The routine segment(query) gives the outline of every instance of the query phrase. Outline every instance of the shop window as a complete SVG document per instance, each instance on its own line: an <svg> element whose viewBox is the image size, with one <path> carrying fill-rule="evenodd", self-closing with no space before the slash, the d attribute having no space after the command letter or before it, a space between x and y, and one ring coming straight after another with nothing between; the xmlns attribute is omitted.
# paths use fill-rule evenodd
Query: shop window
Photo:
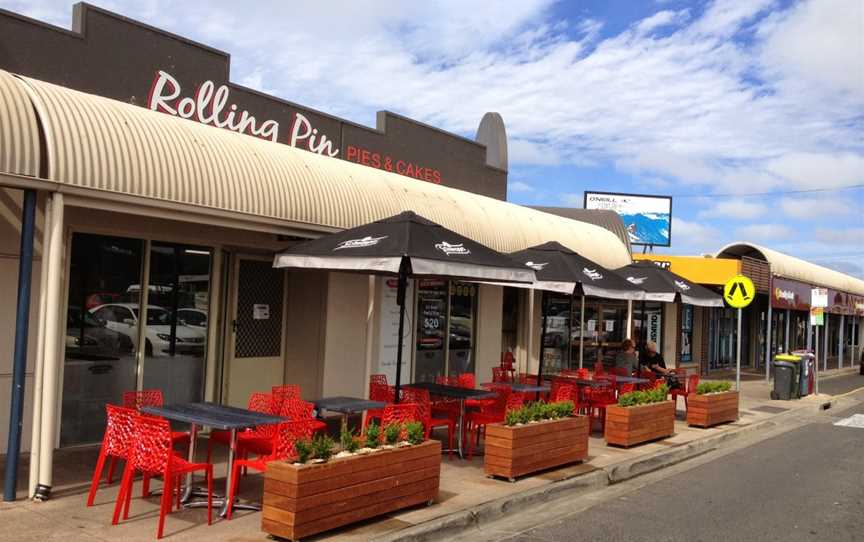
<svg viewBox="0 0 864 542"><path fill-rule="evenodd" d="M414 379L418 381L434 381L436 377L444 375L455 375L465 372L473 373L475 369L474 348L478 288L476 284L429 279L417 280L416 329L417 336Z"/></svg>
<svg viewBox="0 0 864 542"><path fill-rule="evenodd" d="M570 361L571 339L572 296L568 296L545 293L545 318L546 332L544 340L543 362L544 372L553 373L571 367Z"/></svg>
<svg viewBox="0 0 864 542"><path fill-rule="evenodd" d="M65 341L65 351L60 441L61 447L101 441L105 425L105 403L121 404L123 391L136 389L137 367L138 324L135 314L139 307L137 299L131 290L132 286L140 284L143 258L143 244L140 240L75 233L72 238Z"/></svg>
<svg viewBox="0 0 864 542"><path fill-rule="evenodd" d="M683 304L681 311L681 342L680 359L681 363L691 363L693 360L693 306L688 304Z"/></svg>
<svg viewBox="0 0 864 542"><path fill-rule="evenodd" d="M502 334L502 352L514 352L518 343L518 330L519 310L520 306L519 302L520 290L512 287L503 287L503 294Z"/></svg>
<svg viewBox="0 0 864 542"><path fill-rule="evenodd" d="M461 373L474 373L475 363L474 357L475 317L478 285L474 284L455 282L450 282L449 309L449 331L447 349L447 373L451 375L457 375Z"/></svg>

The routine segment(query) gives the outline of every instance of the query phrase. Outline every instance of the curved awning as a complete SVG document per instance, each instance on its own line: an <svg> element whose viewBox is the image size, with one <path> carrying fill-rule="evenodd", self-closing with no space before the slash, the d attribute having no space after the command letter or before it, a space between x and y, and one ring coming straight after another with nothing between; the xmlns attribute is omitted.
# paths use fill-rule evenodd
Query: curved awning
<svg viewBox="0 0 864 542"><path fill-rule="evenodd" d="M630 262L630 252L613 233L596 226L563 218L494 199L417 180L220 129L32 79L22 78L30 91L36 112L43 126L47 157L47 178L66 186L109 192L143 200L179 203L187 210L228 212L248 219L274 222L313 231L346 229L411 210L500 252L511 252L555 240L606 267L617 268Z"/></svg>
<svg viewBox="0 0 864 542"><path fill-rule="evenodd" d="M845 274L762 246L747 242L736 242L725 246L717 252L716 257L735 257L748 256L766 261L770 264L772 273L777 276L802 282L816 286L825 287L851 294L864 295L864 281Z"/></svg>
<svg viewBox="0 0 864 542"><path fill-rule="evenodd" d="M36 116L26 92L20 81L7 72L0 71L0 173L6 173L18 175L35 176L39 175L40 153L39 131Z"/></svg>

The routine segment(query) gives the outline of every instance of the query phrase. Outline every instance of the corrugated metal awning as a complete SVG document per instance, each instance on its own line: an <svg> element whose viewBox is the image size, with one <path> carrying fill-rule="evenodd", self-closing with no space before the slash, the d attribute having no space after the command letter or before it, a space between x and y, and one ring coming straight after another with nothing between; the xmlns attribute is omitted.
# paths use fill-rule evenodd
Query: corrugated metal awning
<svg viewBox="0 0 864 542"><path fill-rule="evenodd" d="M171 202L202 212L210 210L244 216L248 220L269 220L317 231L348 228L411 210L501 252L510 252L554 240L610 269L630 263L630 252L615 235L605 229L474 194L429 183L243 135L24 77L43 128L48 158L47 178L66 186L109 192L140 200Z"/></svg>
<svg viewBox="0 0 864 542"><path fill-rule="evenodd" d="M605 228L615 234L628 249L632 252L630 240L626 227L619 215L615 211L598 209L588 209L565 207L530 206L530 208L559 216L592 224Z"/></svg>
<svg viewBox="0 0 864 542"><path fill-rule="evenodd" d="M0 71L0 173L5 173L29 176L39 175L40 155L39 130L35 113L32 107L25 88L17 78L6 72Z"/></svg>
<svg viewBox="0 0 864 542"><path fill-rule="evenodd" d="M826 287L852 294L864 295L864 281L845 274L756 244L745 242L736 242L725 246L717 252L716 257L740 257L744 256L753 257L767 261L770 265L772 274L781 277L791 279L821 287Z"/></svg>

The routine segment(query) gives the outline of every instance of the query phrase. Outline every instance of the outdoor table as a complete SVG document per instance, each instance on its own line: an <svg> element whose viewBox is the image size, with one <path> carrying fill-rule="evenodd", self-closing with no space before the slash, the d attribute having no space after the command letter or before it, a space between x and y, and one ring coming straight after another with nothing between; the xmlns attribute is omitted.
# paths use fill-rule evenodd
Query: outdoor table
<svg viewBox="0 0 864 542"><path fill-rule="evenodd" d="M315 407L318 412L320 418L320 411L326 410L342 414L342 429L345 430L348 424L348 414L362 412L368 410L383 409L387 403L358 398L341 396L334 397L324 398L314 401Z"/></svg>
<svg viewBox="0 0 864 542"><path fill-rule="evenodd" d="M436 395L456 399L459 403L459 430L457 436L457 452L460 458L464 458L463 447L463 427L465 415L465 401L468 399L481 399L493 397L496 395L494 391L471 389L445 385L428 382L420 382L406 385L405 387L409 387L428 390L431 395ZM442 450L443 453L451 450Z"/></svg>
<svg viewBox="0 0 864 542"><path fill-rule="evenodd" d="M190 424L190 439L188 460L194 463L195 446L198 426L202 426L229 431L230 433L225 492L225 496L214 500L213 505L221 506L219 515L223 517L227 514L228 502L227 495L231 493L232 470L235 457L237 438L237 430L264 425L271 425L286 421L283 417L250 411L246 409L206 402L202 403L189 403L156 407L143 407L139 410L145 413ZM206 497L206 493L192 487L192 473L186 475L186 489L181 500L187 508L207 507L207 500L192 500L192 497ZM253 504L234 504L234 508L253 510L261 510L260 506Z"/></svg>
<svg viewBox="0 0 864 542"><path fill-rule="evenodd" d="M506 382L492 382L488 383L482 383L481 386L485 388L500 385L507 385L513 392L520 393L534 393L532 392L546 393L551 391L551 386L547 385L526 384Z"/></svg>

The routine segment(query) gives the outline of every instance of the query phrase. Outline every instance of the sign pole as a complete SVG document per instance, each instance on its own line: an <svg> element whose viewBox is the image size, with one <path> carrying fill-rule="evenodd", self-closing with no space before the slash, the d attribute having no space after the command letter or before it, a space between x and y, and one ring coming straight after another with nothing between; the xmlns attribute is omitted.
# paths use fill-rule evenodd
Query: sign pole
<svg viewBox="0 0 864 542"><path fill-rule="evenodd" d="M818 326L814 326L815 353L814 368L814 392L817 396L819 393L819 335Z"/></svg>
<svg viewBox="0 0 864 542"><path fill-rule="evenodd" d="M736 353L736 390L740 392L741 358L742 340L742 308L737 308L737 330ZM739 404L740 402L740 393L739 394Z"/></svg>

